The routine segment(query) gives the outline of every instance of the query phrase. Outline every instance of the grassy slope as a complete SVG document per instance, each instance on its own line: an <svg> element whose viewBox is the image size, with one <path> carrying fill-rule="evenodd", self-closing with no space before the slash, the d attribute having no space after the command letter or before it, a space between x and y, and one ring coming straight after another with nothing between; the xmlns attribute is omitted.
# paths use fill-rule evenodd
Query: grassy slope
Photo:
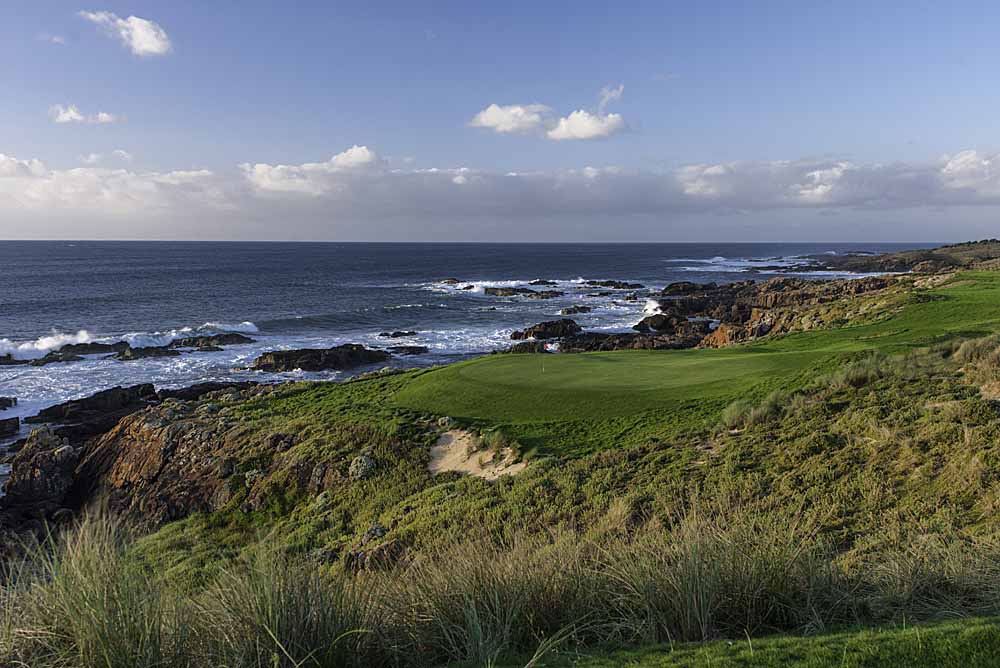
<svg viewBox="0 0 1000 668"><path fill-rule="evenodd" d="M714 668L908 668L914 666L977 668L993 668L1000 653L1000 622L995 619L977 619L923 626L838 633L807 638L786 636L747 640L651 647L643 649L600 653L586 652L554 658L546 657L540 664L551 668L689 668L710 666Z"/></svg>
<svg viewBox="0 0 1000 668"><path fill-rule="evenodd" d="M904 308L891 317L865 325L792 334L747 345L715 350L652 351L627 351L558 356L534 355L510 355L485 357L425 373L401 390L395 400L402 406L470 421L499 424L528 447L539 447L563 454L580 454L599 449L662 439L715 422L722 408L737 398L759 398L772 389L796 389L812 376L835 365L842 354L870 350L895 352L958 334L983 334L1000 329L1000 273L967 271L942 288L913 292Z"/></svg>

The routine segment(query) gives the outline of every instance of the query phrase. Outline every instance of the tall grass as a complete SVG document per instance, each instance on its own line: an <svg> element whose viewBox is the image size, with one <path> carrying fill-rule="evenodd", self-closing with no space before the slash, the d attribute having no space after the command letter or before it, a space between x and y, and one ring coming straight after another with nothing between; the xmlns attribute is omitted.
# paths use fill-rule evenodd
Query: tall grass
<svg viewBox="0 0 1000 668"><path fill-rule="evenodd" d="M11 660L32 666L73 666L81 668L137 668L184 665L184 647L190 635L185 600L171 595L147 573L125 558L126 534L118 523L106 518L88 517L73 530L39 545L30 552L27 560L13 569L4 585L5 644Z"/></svg>
<svg viewBox="0 0 1000 668"><path fill-rule="evenodd" d="M22 567L12 567L0 590L0 664L38 667L277 668L380 666L491 665L511 655L538 657L565 643L576 645L741 638L772 632L813 632L845 624L874 624L1000 613L1000 544L954 532L903 532L889 528L879 550L847 558L817 532L813 513L771 511L739 504L705 506L693 501L682 516L644 522L635 528L582 535L570 532L515 532L501 540L482 536L374 573L329 575L312 563L262 551L234 564L204 591L186 595L170 590L129 558L126 532L112 520L88 517L73 530L34 549Z"/></svg>

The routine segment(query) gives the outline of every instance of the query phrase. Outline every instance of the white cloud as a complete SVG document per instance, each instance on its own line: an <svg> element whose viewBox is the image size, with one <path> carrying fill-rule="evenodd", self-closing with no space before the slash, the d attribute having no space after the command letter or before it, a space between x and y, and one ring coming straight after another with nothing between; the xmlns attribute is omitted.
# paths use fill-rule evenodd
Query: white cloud
<svg viewBox="0 0 1000 668"><path fill-rule="evenodd" d="M689 238L724 238L728 233L775 235L773 220L794 218L798 237L829 238L826 227L804 232L820 213L862 210L861 219L887 221L899 210L899 221L948 218L950 235L959 235L951 223L976 208L984 219L1000 209L1000 154L964 150L927 163L864 164L836 158L694 164L663 172L608 166L590 166L567 170L494 170L465 167L414 168L389 165L367 146L354 146L324 161L298 164L248 164L219 173L206 170L147 172L93 165L70 169L50 169L40 162L0 154L0 237L42 235L40 221L60 220L62 237L84 222L97 233L114 228L117 236L163 235L232 237L256 220L253 238L331 238L348 229L354 238L413 238L425 230L436 230L436 238L483 238L490 229L504 238L554 238L545 225L561 219L558 229L582 239L624 235L630 220L644 220L649 235L672 220L689 220L691 227L670 229ZM944 228L929 226L910 238L932 238ZM711 225L693 224L693 216L711 215ZM882 236L901 238L912 228L903 227ZM612 226L593 224L594 220L615 221Z"/></svg>
<svg viewBox="0 0 1000 668"><path fill-rule="evenodd" d="M341 172L375 167L381 164L377 154L365 146L354 145L325 162L294 165L244 164L239 167L256 190L263 191L319 195L339 187L336 177Z"/></svg>
<svg viewBox="0 0 1000 668"><path fill-rule="evenodd" d="M46 171L44 165L38 159L28 160L19 160L11 156L0 154L0 178L13 178L17 177L24 178L39 176L43 175Z"/></svg>
<svg viewBox="0 0 1000 668"><path fill-rule="evenodd" d="M624 91L624 84L619 84L619 86L612 88L609 86L604 87L600 92L600 99L598 109L599 113L603 114L608 104L621 98Z"/></svg>
<svg viewBox="0 0 1000 668"><path fill-rule="evenodd" d="M79 157L80 161L88 165L95 165L104 161L109 157L99 153L90 153ZM123 162L132 162L133 156L125 150L117 149L111 152L110 157Z"/></svg>
<svg viewBox="0 0 1000 668"><path fill-rule="evenodd" d="M566 117L560 118L556 125L545 134L550 140L581 140L608 137L624 128L624 120L621 115L613 113L607 114L592 114L584 110L576 110Z"/></svg>
<svg viewBox="0 0 1000 668"><path fill-rule="evenodd" d="M79 111L75 105L69 105L67 108L62 105L52 105L49 109L49 117L56 123L62 123L85 122L85 117Z"/></svg>
<svg viewBox="0 0 1000 668"><path fill-rule="evenodd" d="M543 127L544 117L551 112L549 107L539 104L500 106L496 104L492 104L475 115L469 123L470 127L477 127L491 129L497 133L521 133L537 131Z"/></svg>
<svg viewBox="0 0 1000 668"><path fill-rule="evenodd" d="M42 33L37 36L39 40L59 45L65 45L66 41L64 37L47 33Z"/></svg>
<svg viewBox="0 0 1000 668"><path fill-rule="evenodd" d="M111 12L105 11L92 12L88 11L80 11L79 16L103 28L110 34L115 36L136 55L142 56L164 55L172 51L172 44L165 30L158 24L150 20L132 16L123 19Z"/></svg>
<svg viewBox="0 0 1000 668"><path fill-rule="evenodd" d="M620 84L616 87L606 86L600 90L597 111L593 113L585 110L577 110L564 117L556 119L550 107L540 104L503 106L492 104L478 113L468 124L472 127L486 128L502 134L544 132L544 136L552 140L590 139L607 137L625 128L624 120L620 114L606 113L606 107L612 102L620 99L624 92L624 84Z"/></svg>
<svg viewBox="0 0 1000 668"><path fill-rule="evenodd" d="M59 124L72 123L105 124L109 124L119 121L121 117L105 112L98 112L95 114L85 115L74 105L66 105L57 104L51 106L48 113L52 121Z"/></svg>

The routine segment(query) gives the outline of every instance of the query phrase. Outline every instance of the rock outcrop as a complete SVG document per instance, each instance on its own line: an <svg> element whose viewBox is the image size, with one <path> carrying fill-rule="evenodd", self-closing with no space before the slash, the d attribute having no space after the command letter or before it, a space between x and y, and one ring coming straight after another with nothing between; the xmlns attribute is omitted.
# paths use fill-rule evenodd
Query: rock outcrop
<svg viewBox="0 0 1000 668"><path fill-rule="evenodd" d="M5 494L0 500L0 508L34 516L47 516L63 507L75 479L75 470L81 451L70 444L67 439L59 437L46 426L32 431L23 447L14 457L11 463L11 472L5 486Z"/></svg>
<svg viewBox="0 0 1000 668"><path fill-rule="evenodd" d="M573 335L582 331L582 328L572 319L565 318L559 320L542 322L522 330L513 332L509 337L514 340L533 339L545 339L560 338Z"/></svg>
<svg viewBox="0 0 1000 668"><path fill-rule="evenodd" d="M156 346L152 347L129 347L113 356L116 359L122 361L132 361L149 358L170 357L179 356L181 353L177 350L168 346Z"/></svg>
<svg viewBox="0 0 1000 668"><path fill-rule="evenodd" d="M34 416L26 419L25 423L58 423L54 433L77 444L88 438L109 431L122 417L160 401L152 384L141 384L129 387L116 387L98 392L88 397L69 401L44 409Z"/></svg>
<svg viewBox="0 0 1000 668"><path fill-rule="evenodd" d="M593 309L592 307L583 305L574 305L560 310L559 314L564 316L569 315L581 314L590 313Z"/></svg>
<svg viewBox="0 0 1000 668"><path fill-rule="evenodd" d="M483 289L486 296L513 297L517 296L529 299L549 299L563 296L565 292L554 290L546 290L538 291L527 288L501 287L487 287Z"/></svg>
<svg viewBox="0 0 1000 668"><path fill-rule="evenodd" d="M644 284L614 280L591 280L585 282L585 286L596 287L600 287L609 288L617 290L633 290L645 288Z"/></svg>
<svg viewBox="0 0 1000 668"><path fill-rule="evenodd" d="M5 438L17 435L20 428L20 423L19 418L15 417L12 418L0 419L0 438Z"/></svg>
<svg viewBox="0 0 1000 668"><path fill-rule="evenodd" d="M242 334L234 332L226 332L224 333L187 337L176 339L170 342L169 348L194 348L199 349L224 346L229 345L241 345L254 343L255 340Z"/></svg>
<svg viewBox="0 0 1000 668"><path fill-rule="evenodd" d="M298 370L309 371L334 370L345 370L368 364L372 364L387 361L392 356L388 352L367 348L359 344L344 344L327 349L306 349L275 351L262 354L253 362L252 369L270 372L281 372Z"/></svg>
<svg viewBox="0 0 1000 668"><path fill-rule="evenodd" d="M13 407L17 405L17 399L14 397L10 397L0 396L0 411L8 409Z"/></svg>

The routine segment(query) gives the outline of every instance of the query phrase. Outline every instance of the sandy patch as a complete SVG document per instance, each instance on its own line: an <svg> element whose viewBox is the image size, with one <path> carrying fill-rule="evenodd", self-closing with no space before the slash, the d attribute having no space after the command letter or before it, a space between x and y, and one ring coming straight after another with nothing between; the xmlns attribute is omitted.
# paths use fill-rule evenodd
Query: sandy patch
<svg viewBox="0 0 1000 668"><path fill-rule="evenodd" d="M502 448L498 452L479 448L478 440L474 434L463 430L453 429L441 434L436 444L431 448L429 470L435 474L451 471L456 471L492 481L504 475L514 475L524 470L528 464L524 462L515 462L514 452L509 448Z"/></svg>

